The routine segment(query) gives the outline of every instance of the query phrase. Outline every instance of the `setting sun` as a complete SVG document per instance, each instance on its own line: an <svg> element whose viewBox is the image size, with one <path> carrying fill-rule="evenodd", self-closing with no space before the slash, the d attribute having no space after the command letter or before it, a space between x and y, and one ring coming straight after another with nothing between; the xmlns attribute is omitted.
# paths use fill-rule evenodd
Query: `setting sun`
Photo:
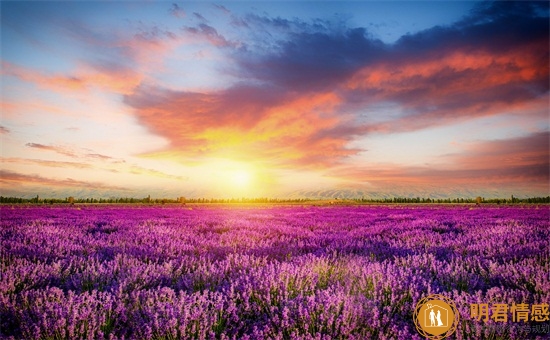
<svg viewBox="0 0 550 340"><path fill-rule="evenodd" d="M252 178L252 174L249 172L245 170L235 170L230 174L230 178L232 182L231 184L238 188L243 188L247 187L251 184Z"/></svg>
<svg viewBox="0 0 550 340"><path fill-rule="evenodd" d="M269 173L258 164L237 161L229 159L210 159L206 166L200 168L191 176L191 181L201 182L218 196L226 198L240 197L266 196L265 190L270 190L270 178Z"/></svg>

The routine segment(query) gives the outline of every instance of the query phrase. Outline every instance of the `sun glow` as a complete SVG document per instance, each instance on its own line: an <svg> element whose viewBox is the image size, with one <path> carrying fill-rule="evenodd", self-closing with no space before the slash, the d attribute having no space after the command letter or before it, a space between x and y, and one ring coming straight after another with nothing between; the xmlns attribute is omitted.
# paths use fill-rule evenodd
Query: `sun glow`
<svg viewBox="0 0 550 340"><path fill-rule="evenodd" d="M196 178L210 188L214 195L221 198L257 197L266 195L271 183L269 172L257 164L246 162L217 158L219 159L212 159L208 162L208 166L201 167Z"/></svg>
<svg viewBox="0 0 550 340"><path fill-rule="evenodd" d="M229 177L232 183L231 184L237 188L244 188L248 187L251 183L253 178L252 174L249 171L245 170L235 170L229 173Z"/></svg>

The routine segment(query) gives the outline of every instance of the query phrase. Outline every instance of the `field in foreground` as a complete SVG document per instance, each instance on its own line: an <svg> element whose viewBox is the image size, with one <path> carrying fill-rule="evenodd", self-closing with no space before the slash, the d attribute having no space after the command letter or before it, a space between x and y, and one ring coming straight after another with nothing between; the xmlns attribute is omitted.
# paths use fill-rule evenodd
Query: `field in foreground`
<svg viewBox="0 0 550 340"><path fill-rule="evenodd" d="M0 260L0 336L10 339L215 339L420 339L412 320L414 305L429 293L441 293L454 300L462 315L454 339L517 339L546 338L549 334L537 333L533 324L483 322L470 319L469 303L520 303L537 304L550 302L550 210L548 206L485 206L477 208L470 206L431 206L273 207L236 208L121 206L0 206L2 244Z"/></svg>

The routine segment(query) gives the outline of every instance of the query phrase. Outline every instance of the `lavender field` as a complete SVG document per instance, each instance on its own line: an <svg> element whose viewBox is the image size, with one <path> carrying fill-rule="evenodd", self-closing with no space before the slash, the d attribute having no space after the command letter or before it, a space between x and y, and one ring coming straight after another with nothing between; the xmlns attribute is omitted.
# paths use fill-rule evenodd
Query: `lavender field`
<svg viewBox="0 0 550 340"><path fill-rule="evenodd" d="M414 307L421 298L432 293L441 293L453 299L460 311L460 324L453 339L516 339L547 338L548 334L536 333L511 320L502 327L491 320L487 323L470 319L470 303L550 303L550 210L548 206L475 206L470 205L350 206L299 206L213 207L84 205L72 206L1 206L0 307L1 337L9 339L420 339L412 319Z"/></svg>

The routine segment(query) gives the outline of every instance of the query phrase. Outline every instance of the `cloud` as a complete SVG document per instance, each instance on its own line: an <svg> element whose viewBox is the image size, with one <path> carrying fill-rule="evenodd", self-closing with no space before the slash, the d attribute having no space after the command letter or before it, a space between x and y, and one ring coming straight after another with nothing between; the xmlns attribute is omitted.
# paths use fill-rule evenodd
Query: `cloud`
<svg viewBox="0 0 550 340"><path fill-rule="evenodd" d="M402 38L392 47L387 59L366 65L347 82L348 92L354 98L366 97L369 101L399 103L407 114L399 119L370 127L378 131L412 131L431 126L448 124L454 121L502 113L523 107L549 93L548 34L548 18L526 17L500 17L467 27L461 23L445 28L439 27Z"/></svg>
<svg viewBox="0 0 550 340"><path fill-rule="evenodd" d="M541 194L547 193L550 188L550 132L540 132L517 138L486 141L480 141L472 143L459 153L451 154L444 156L441 163L423 167L419 166L407 166L392 164L375 164L357 167L345 166L336 168L328 173L332 176L350 180L359 183L369 183L375 186L382 187L386 185L397 186L409 185L421 187L426 186L435 186L444 191L445 187L453 187L462 186L466 188L498 188L530 190L535 190Z"/></svg>
<svg viewBox="0 0 550 340"><path fill-rule="evenodd" d="M85 158L98 160L101 161L107 162L110 164L125 164L126 160L123 159L104 155L95 153L90 153L92 154L88 154L84 155Z"/></svg>
<svg viewBox="0 0 550 340"><path fill-rule="evenodd" d="M21 158L0 158L4 162L20 164L32 164L50 167L88 169L93 169L117 173L126 173L138 175L145 175L178 180L187 180L186 177L167 174L161 171L142 167L135 164L129 164L123 159L118 158L94 152L89 149L84 149L70 150L64 147L58 146L47 145L36 143L27 143L26 146L35 149L54 152L62 155L80 159L86 162L72 162L48 160Z"/></svg>
<svg viewBox="0 0 550 340"><path fill-rule="evenodd" d="M74 158L78 158L83 159L100 161L107 162L112 164L116 164L125 163L124 159L117 158L102 154L97 153L92 150L88 149L69 149L65 147L59 146L47 145L36 143L26 143L25 146L36 149L48 151L52 151L62 155L67 156Z"/></svg>
<svg viewBox="0 0 550 340"><path fill-rule="evenodd" d="M452 155L446 156L455 164L460 168L471 169L500 169L508 167L518 169L524 169L523 173L517 173L516 176L527 175L540 175L539 179L548 181L548 176L550 176L550 133L547 131L532 134L527 136L510 139L498 140L474 143L470 144L463 153L456 155Z"/></svg>
<svg viewBox="0 0 550 340"><path fill-rule="evenodd" d="M91 169L105 171L113 173L125 173L137 175L144 175L177 180L179 181L188 180L187 177L172 175L153 169L146 168L136 165L126 165L124 161L116 160L113 158L108 156L97 154L86 154L85 158L97 159L103 161L111 161L110 164L117 164L116 168L106 167L99 167L90 163L80 162L73 162L49 160L23 158L9 157L0 157L1 163L11 163L21 165L36 165L48 167L59 168Z"/></svg>
<svg viewBox="0 0 550 340"><path fill-rule="evenodd" d="M90 154L86 154L86 157L102 160L113 160L113 157L108 156L96 153L88 153Z"/></svg>
<svg viewBox="0 0 550 340"><path fill-rule="evenodd" d="M220 47L235 47L239 44L228 40L222 35L213 27L205 23L201 23L196 27L186 27L182 30L200 40L206 41L215 46Z"/></svg>
<svg viewBox="0 0 550 340"><path fill-rule="evenodd" d="M492 19L497 19L506 20L514 17L519 18L548 16L548 13L550 6L547 2L542 2L535 1L527 3L519 1L487 1L478 3L471 11L471 15L463 19L460 23L465 25L482 24L487 22Z"/></svg>
<svg viewBox="0 0 550 340"><path fill-rule="evenodd" d="M5 127L0 125L0 134L9 134L10 132L10 130L9 129Z"/></svg>
<svg viewBox="0 0 550 340"><path fill-rule="evenodd" d="M122 191L128 191L128 189L121 187L108 185L103 183L82 181L69 178L63 179L56 179L48 178L37 175L24 174L0 169L0 183L12 187L15 185L38 185L42 187L72 187L92 189L117 190ZM3 190L7 188L2 188Z"/></svg>
<svg viewBox="0 0 550 340"><path fill-rule="evenodd" d="M201 92L168 90L158 86L141 86L124 98L124 102L134 109L139 122L151 131L168 139L172 143L165 152L169 154L179 153L183 158L224 157L262 161L282 167L304 167L325 168L338 165L361 150L348 146L357 138L373 132L392 133L418 130L484 116L524 111L531 119L534 111L540 111L549 90L548 19L529 3L513 4L513 8L524 8L521 12L497 3L489 5L484 4L463 20L446 27L437 27L405 36L393 44L386 44L372 37L364 27L349 27L342 21L315 20L311 22L255 15L231 16L232 27L240 31L240 40L228 39L229 32L222 34L214 27L203 23L183 29L189 34L220 48L234 68L224 70L240 80L225 89ZM400 107L400 115L386 117L377 108L382 104L391 104Z"/></svg>
<svg viewBox="0 0 550 340"><path fill-rule="evenodd" d="M162 69L164 59L168 53L188 40L181 32L173 32L161 24L151 24L140 21L125 20L120 27L115 28L107 26L92 26L88 20L71 19L63 10L55 10L56 6L44 8L40 5L34 8L25 10L25 15L35 19L34 27L42 26L51 34L57 36L56 42L61 45L74 46L77 51L76 62L74 58L68 63L65 71L46 71L47 64L40 70L3 60L1 70L2 74L16 77L26 82L35 84L41 88L59 92L69 91L87 91L97 88L109 92L120 94L128 94L144 80L152 81L151 71ZM52 46L41 38L37 40L33 30L11 18L8 24L13 27L21 38L30 41L39 52L47 55L52 52ZM175 3L171 11L181 16L183 11ZM14 14L21 15L17 10Z"/></svg>
<svg viewBox="0 0 550 340"><path fill-rule="evenodd" d="M25 146L32 148L49 151L52 151L62 155L67 156L74 158L78 157L77 156L74 152L66 149L66 148L58 146L45 145L37 143L26 143Z"/></svg>
<svg viewBox="0 0 550 340"><path fill-rule="evenodd" d="M125 102L136 109L136 114L140 122L153 132L167 137L171 142L170 148L184 157L195 158L213 156L229 157L235 159L283 164L287 162L303 166L322 166L328 157L342 157L356 152L345 147L353 132L351 127L346 129L344 116L334 114L334 107L339 104L340 99L332 93L321 93L305 96L285 92L275 88L242 85L213 93L194 93L173 91L158 89L146 89L125 98Z"/></svg>
<svg viewBox="0 0 550 340"><path fill-rule="evenodd" d="M157 170L145 168L135 165L134 165L129 168L129 173L135 174L138 175L142 175L153 176L162 178L173 179L181 181L188 180L188 177L179 176L171 175L165 173Z"/></svg>
<svg viewBox="0 0 550 340"><path fill-rule="evenodd" d="M195 18L201 21L206 22L208 21L205 17L200 14L201 13L194 12L193 15Z"/></svg>
<svg viewBox="0 0 550 340"><path fill-rule="evenodd" d="M13 63L2 61L1 66L1 71L2 75L16 77L27 82L33 83L41 87L56 90L65 89L82 90L84 87L84 83L79 79L74 77L54 76L47 75L41 72L22 67Z"/></svg>
<svg viewBox="0 0 550 340"><path fill-rule="evenodd" d="M232 12L224 6L222 5L216 4L212 5L217 9L221 11L226 14L230 14Z"/></svg>
<svg viewBox="0 0 550 340"><path fill-rule="evenodd" d="M237 56L237 62L243 74L258 81L267 82L296 91L324 91L328 89L337 90L339 85L364 65L380 59L384 56L386 47L381 41L370 38L364 28L349 28L344 30L329 31L329 27L321 26L319 31L315 31L316 26L306 26L302 32L292 32L297 28L290 28L291 23L280 20L270 22L270 26L282 27L291 31L287 40L273 42L271 48L273 53L265 54L242 53ZM261 22L265 24L265 19Z"/></svg>
<svg viewBox="0 0 550 340"><path fill-rule="evenodd" d="M45 100L35 97L33 101L27 101L23 98L20 99L12 101L4 100L0 102L0 109L5 118L9 118L10 121L16 121L20 117L29 115L29 112L34 111L34 112L39 111L45 112L52 115L62 117L62 116L74 118L78 113L71 109L61 107L55 102L51 103Z"/></svg>
<svg viewBox="0 0 550 340"><path fill-rule="evenodd" d="M42 166L62 168L67 168L90 169L94 167L91 164L79 162L54 161L52 160L31 159L21 158L8 158L1 157L0 160L4 163L30 164L33 164Z"/></svg>
<svg viewBox="0 0 550 340"><path fill-rule="evenodd" d="M142 75L124 66L106 63L98 64L93 67L89 65L84 65L79 69L75 70L73 75L55 74L51 74L45 73L4 61L2 61L2 74L12 76L20 79L26 82L32 83L42 88L63 93L68 90L73 91L87 91L94 87L105 89L111 92L124 94L129 93L142 81Z"/></svg>
<svg viewBox="0 0 550 340"><path fill-rule="evenodd" d="M180 18L184 18L186 17L186 13L178 4L174 3L173 3L169 11L170 14L175 17Z"/></svg>

